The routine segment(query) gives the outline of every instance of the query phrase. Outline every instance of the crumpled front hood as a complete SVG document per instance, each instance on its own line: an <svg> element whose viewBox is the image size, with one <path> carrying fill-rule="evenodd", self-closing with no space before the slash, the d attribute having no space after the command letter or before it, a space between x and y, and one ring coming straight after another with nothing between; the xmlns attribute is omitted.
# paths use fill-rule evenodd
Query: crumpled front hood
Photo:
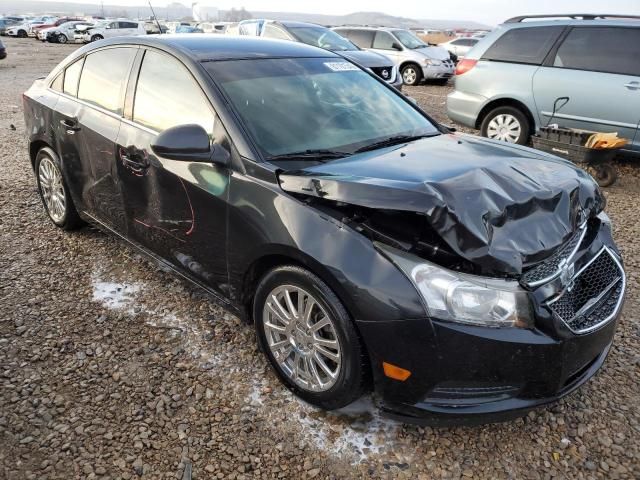
<svg viewBox="0 0 640 480"><path fill-rule="evenodd" d="M446 60L450 58L450 53L444 47L436 46L430 46L428 47L423 47L412 51L414 51L422 53L428 57L432 59L441 60Z"/></svg>
<svg viewBox="0 0 640 480"><path fill-rule="evenodd" d="M477 265L486 273L518 275L527 266L544 259L565 242L568 238L587 218L598 214L605 204L600 191L589 175L564 160L530 149L459 134L451 134L428 138L401 145L351 156L344 159L280 174L279 179L283 190L374 209L409 211L424 214L432 227L455 253Z"/></svg>

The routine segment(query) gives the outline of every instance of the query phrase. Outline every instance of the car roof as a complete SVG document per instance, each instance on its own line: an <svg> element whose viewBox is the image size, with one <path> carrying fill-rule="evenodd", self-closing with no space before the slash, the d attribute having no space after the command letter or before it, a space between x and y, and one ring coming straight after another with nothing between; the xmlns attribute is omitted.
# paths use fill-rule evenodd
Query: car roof
<svg viewBox="0 0 640 480"><path fill-rule="evenodd" d="M509 29L514 28L536 27L547 26L624 26L640 28L640 21L631 19L613 19L595 19L591 20L575 19L561 19L535 20L516 22L506 22L500 25L500 27Z"/></svg>
<svg viewBox="0 0 640 480"><path fill-rule="evenodd" d="M387 31L408 30L408 29L399 27L395 27L373 26L352 26L345 25L341 26L338 26L333 29L342 29L365 30L372 30Z"/></svg>
<svg viewBox="0 0 640 480"><path fill-rule="evenodd" d="M133 37L116 37L112 39L100 41L96 48L109 45L141 45L177 51L188 56L197 61L212 61L268 58L332 57L342 58L330 51L298 42L285 42L278 40L247 36L227 36L216 34L164 34Z"/></svg>

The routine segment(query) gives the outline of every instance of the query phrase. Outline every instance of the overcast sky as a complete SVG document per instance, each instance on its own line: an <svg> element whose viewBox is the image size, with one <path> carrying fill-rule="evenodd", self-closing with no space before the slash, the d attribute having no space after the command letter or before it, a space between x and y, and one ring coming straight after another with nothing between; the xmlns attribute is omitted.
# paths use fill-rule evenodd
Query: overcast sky
<svg viewBox="0 0 640 480"><path fill-rule="evenodd" d="M473 20L495 25L510 17L523 14L546 13L590 13L629 14L640 15L640 0L548 0L406 0L402 2L394 2L387 0L325 0L312 2L295 0L199 0L200 4L226 9L244 7L248 10L265 11L284 11L341 15L361 11L376 11L398 16L416 18ZM104 0L104 4L133 5L146 4L146 0ZM165 6L170 1L164 0L152 0L153 6ZM181 2L189 7L192 0L185 0ZM100 0L83 0L87 2L99 4Z"/></svg>

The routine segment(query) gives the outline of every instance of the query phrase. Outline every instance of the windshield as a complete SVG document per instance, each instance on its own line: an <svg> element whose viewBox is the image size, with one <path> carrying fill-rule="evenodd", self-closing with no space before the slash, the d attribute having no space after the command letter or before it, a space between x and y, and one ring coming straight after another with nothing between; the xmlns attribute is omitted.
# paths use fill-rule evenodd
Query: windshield
<svg viewBox="0 0 640 480"><path fill-rule="evenodd" d="M340 58L293 58L283 59L239 60L208 62L203 65L222 88L265 156L269 157L318 150L350 153L390 137L439 134L439 130L425 117L398 94L352 64Z"/></svg>
<svg viewBox="0 0 640 480"><path fill-rule="evenodd" d="M393 33L403 45L409 49L416 49L421 48L429 46L428 45L411 32L406 30L394 30Z"/></svg>
<svg viewBox="0 0 640 480"><path fill-rule="evenodd" d="M299 40L304 43L326 49L332 51L349 51L358 50L360 49L346 39L330 29L317 27L290 27L289 30Z"/></svg>

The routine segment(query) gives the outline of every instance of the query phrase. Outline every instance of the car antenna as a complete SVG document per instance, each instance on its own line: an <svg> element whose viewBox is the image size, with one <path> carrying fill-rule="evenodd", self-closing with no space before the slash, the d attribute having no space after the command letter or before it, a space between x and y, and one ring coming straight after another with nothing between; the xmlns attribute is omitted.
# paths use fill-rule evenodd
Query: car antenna
<svg viewBox="0 0 640 480"><path fill-rule="evenodd" d="M159 30L159 34L162 34L163 32L156 15L154 10L151 4L151 2L152 1L148 0L148 3L154 19L156 23Z"/></svg>

